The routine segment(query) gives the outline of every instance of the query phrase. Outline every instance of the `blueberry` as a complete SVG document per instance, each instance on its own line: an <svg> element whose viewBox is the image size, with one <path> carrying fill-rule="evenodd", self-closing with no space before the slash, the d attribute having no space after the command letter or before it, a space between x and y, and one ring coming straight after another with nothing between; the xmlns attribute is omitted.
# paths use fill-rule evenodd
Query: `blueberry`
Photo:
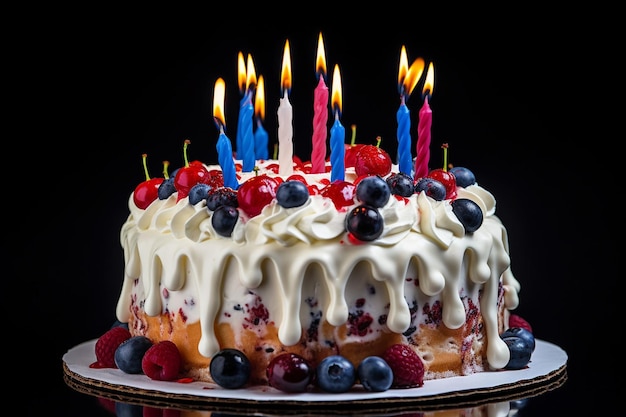
<svg viewBox="0 0 626 417"><path fill-rule="evenodd" d="M360 382L367 391L378 392L382 392L387 390L391 387L393 380L393 372L387 362L379 356L369 356L361 361L357 368L357 374Z"/></svg>
<svg viewBox="0 0 626 417"><path fill-rule="evenodd" d="M231 389L239 388L245 385L250 377L251 367L249 360L244 353L236 349L227 348L220 351L212 357L210 364L210 374L215 383L224 388Z"/></svg>
<svg viewBox="0 0 626 417"><path fill-rule="evenodd" d="M190 189L188 194L189 204L194 205L206 199L207 199L209 191L213 188L207 184L203 183L197 183Z"/></svg>
<svg viewBox="0 0 626 417"><path fill-rule="evenodd" d="M465 228L466 233L471 233L477 230L482 225L483 219L483 214L480 206L472 200L465 198L457 198L451 202L453 212Z"/></svg>
<svg viewBox="0 0 626 417"><path fill-rule="evenodd" d="M518 327L511 327L506 330L499 335L503 339L507 337L514 336L522 338L528 345L533 352L536 346L534 334L528 330L524 328Z"/></svg>
<svg viewBox="0 0 626 417"><path fill-rule="evenodd" d="M517 336L509 336L502 339L508 346L510 353L510 357L509 361L504 369L515 370L524 368L530 361L532 350L527 341L521 337Z"/></svg>
<svg viewBox="0 0 626 417"><path fill-rule="evenodd" d="M276 190L276 200L279 205L285 208L299 207L306 203L309 198L309 191L306 185L302 181L296 180L289 180L281 183Z"/></svg>
<svg viewBox="0 0 626 417"><path fill-rule="evenodd" d="M112 325L111 324L111 328L118 327L122 327L128 330L129 328L129 324L126 322L120 322L120 321L116 319Z"/></svg>
<svg viewBox="0 0 626 417"><path fill-rule="evenodd" d="M390 188L386 181L377 175L373 175L364 178L360 181L358 183L355 190L355 194L358 200L364 204L367 205L378 208L382 207L387 204L391 194Z"/></svg>
<svg viewBox="0 0 626 417"><path fill-rule="evenodd" d="M388 177L386 181L390 188L392 194L397 195L404 197L409 197L414 194L415 191L413 179L408 174L401 172L392 174Z"/></svg>
<svg viewBox="0 0 626 417"><path fill-rule="evenodd" d="M232 232L237 221L239 216L238 209L230 205L221 205L216 208L212 215L211 220L212 225L215 230L219 235L227 237L231 236Z"/></svg>
<svg viewBox="0 0 626 417"><path fill-rule="evenodd" d="M177 191L174 184L174 177L168 177L170 178L164 180L159 186L158 191L158 196L159 200L165 200L175 192Z"/></svg>
<svg viewBox="0 0 626 417"><path fill-rule="evenodd" d="M356 378L356 372L354 366L349 360L342 356L338 355L331 355L323 359L318 365L316 371L318 385L323 391L334 393L346 392L354 385Z"/></svg>
<svg viewBox="0 0 626 417"><path fill-rule="evenodd" d="M473 172L467 168L463 167L452 167L449 171L454 174L456 181L457 186L465 187L475 184L476 180L475 176Z"/></svg>
<svg viewBox="0 0 626 417"><path fill-rule="evenodd" d="M432 198L437 201L441 201L444 200L447 194L447 191L444 185L439 181L429 177L421 177L415 185L415 193L425 192L427 196Z"/></svg>
<svg viewBox="0 0 626 417"><path fill-rule="evenodd" d="M372 241L376 239L382 234L384 227L384 220L377 208L365 205L359 205L351 210L346 216L345 225L347 230L357 239L363 241Z"/></svg>
<svg viewBox="0 0 626 417"><path fill-rule="evenodd" d="M152 343L150 339L144 336L133 336L120 344L116 350L114 356L115 363L118 368L124 372L130 374L138 374L143 373L142 366L142 360L145 353L152 345Z"/></svg>

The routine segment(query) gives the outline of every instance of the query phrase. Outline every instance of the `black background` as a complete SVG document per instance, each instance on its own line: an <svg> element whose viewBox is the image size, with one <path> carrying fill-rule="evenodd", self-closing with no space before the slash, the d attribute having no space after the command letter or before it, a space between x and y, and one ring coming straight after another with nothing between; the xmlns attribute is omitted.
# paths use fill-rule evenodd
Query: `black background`
<svg viewBox="0 0 626 417"><path fill-rule="evenodd" d="M11 64L29 80L17 85L21 98L12 105L24 109L28 121L7 137L5 160L19 160L20 172L30 176L28 187L13 183L10 194L19 201L18 227L10 286L19 295L12 301L20 313L34 308L35 314L28 327L30 355L27 368L17 362L18 389L37 393L19 408L54 410L59 415L106 415L89 396L77 393L63 383L61 357L69 348L101 335L112 323L123 274L123 257L118 231L128 215L127 200L135 185L145 178L140 155L147 152L150 175L160 177L162 160L171 160L173 168L182 165L182 141L190 138L189 158L216 164L215 144L219 134L212 120L213 85L219 76L226 80L226 123L228 136L234 141L238 108L237 52L252 53L257 75L263 74L266 84L266 127L272 145L276 140L276 115L280 94L280 68L285 40L290 39L293 81L290 99L293 106L295 155L310 160L317 33L323 32L329 75L335 63L340 64L343 87L343 122L349 139L349 125L357 124L357 142L372 143L379 134L388 153L395 155L398 63L401 45L406 45L410 62L418 56L435 63L431 167L441 163L440 143L449 143L448 162L473 169L479 182L497 197L497 213L508 227L513 271L522 286L518 313L531 323L537 337L563 347L569 354L569 380L562 388L531 400L523 415L548 415L605 409L616 390L604 378L611 370L606 358L620 353L606 350L595 329L615 307L604 298L618 287L608 261L617 253L614 245L599 259L596 250L599 240L590 235L603 204L595 201L587 176L599 168L592 156L602 147L603 138L579 138L588 118L588 74L594 50L577 35L582 27L564 22L555 32L552 18L534 12L516 20L467 16L455 19L394 12L390 18L365 21L343 12L334 22L329 12L320 24L296 24L292 18L223 20L218 12L188 12L197 19L173 22L142 16L110 16L94 11L48 24ZM422 97L416 89L408 101L414 133Z"/></svg>

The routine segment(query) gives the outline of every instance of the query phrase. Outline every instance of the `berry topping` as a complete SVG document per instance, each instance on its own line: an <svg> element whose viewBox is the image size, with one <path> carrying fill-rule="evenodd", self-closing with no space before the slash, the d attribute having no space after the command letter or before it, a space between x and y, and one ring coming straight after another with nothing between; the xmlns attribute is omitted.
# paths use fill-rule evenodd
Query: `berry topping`
<svg viewBox="0 0 626 417"><path fill-rule="evenodd" d="M457 186L466 187L475 184L476 180L475 176L473 172L467 168L463 167L454 167L449 170L455 177Z"/></svg>
<svg viewBox="0 0 626 417"><path fill-rule="evenodd" d="M387 152L378 146L372 145L364 145L356 152L354 165L357 176L372 175L377 175L384 177L390 173L392 168L392 162L391 158ZM378 143L380 143L380 138L378 138Z"/></svg>
<svg viewBox="0 0 626 417"><path fill-rule="evenodd" d="M350 182L341 180L336 180L323 188L320 192L321 195L332 200L337 210L339 210L343 207L353 205L354 203L355 190L356 188L354 184Z"/></svg>
<svg viewBox="0 0 626 417"><path fill-rule="evenodd" d="M136 206L141 209L145 209L154 201L158 198L159 187L164 180L164 178L150 178L147 167L147 155L143 153L142 157L146 180L137 185L133 194L133 201Z"/></svg>
<svg viewBox="0 0 626 417"><path fill-rule="evenodd" d="M436 201L440 201L446 198L446 187L441 183L435 179L426 177L421 177L415 184L415 193L425 192L427 196L431 198Z"/></svg>
<svg viewBox="0 0 626 417"><path fill-rule="evenodd" d="M115 352L115 362L118 368L124 372L130 374L139 374L143 373L142 366L142 360L145 353L153 344L146 336L133 336L121 343Z"/></svg>
<svg viewBox="0 0 626 417"><path fill-rule="evenodd" d="M392 194L397 195L404 197L409 197L416 191L414 187L413 179L406 173L399 172L397 173L392 173L386 180Z"/></svg>
<svg viewBox="0 0 626 417"><path fill-rule="evenodd" d="M446 191L445 199L452 199L456 198L456 180L454 176L451 172L440 169L432 169L427 176L427 177L438 181L445 187Z"/></svg>
<svg viewBox="0 0 626 417"><path fill-rule="evenodd" d="M376 239L382 234L384 227L384 220L377 208L365 205L360 205L353 208L346 216L345 225L348 232L359 241L372 241Z"/></svg>
<svg viewBox="0 0 626 417"><path fill-rule="evenodd" d="M465 198L460 198L452 201L451 203L453 212L461 223L463 224L466 233L472 233L478 229L482 225L483 219L483 214L480 206L472 200Z"/></svg>
<svg viewBox="0 0 626 417"><path fill-rule="evenodd" d="M235 207L238 207L237 192L231 188L227 187L221 187L219 188L213 188L208 192L207 201L207 209L212 211L216 210L219 206L223 205L227 205Z"/></svg>
<svg viewBox="0 0 626 417"><path fill-rule="evenodd" d="M94 366L105 368L116 368L115 359L115 352L120 344L131 337L129 330L120 326L116 326L109 330L98 339L95 345L95 351L97 362Z"/></svg>
<svg viewBox="0 0 626 417"><path fill-rule="evenodd" d="M244 353L236 349L227 348L222 350L213 356L210 363L210 374L215 383L224 388L231 389L239 388L245 385L249 378L251 371L251 365Z"/></svg>
<svg viewBox="0 0 626 417"><path fill-rule="evenodd" d="M272 358L266 370L267 378L270 386L285 392L302 392L306 391L308 385L312 382L314 373L308 361L298 354L292 353L283 353Z"/></svg>
<svg viewBox="0 0 626 417"><path fill-rule="evenodd" d="M184 153L185 165L177 170L174 181L175 188L178 192L178 200L186 197L193 186L199 183L204 183L209 184L211 180L211 176L205 166L201 163L196 161L189 163L187 159L187 148L190 143L189 139L184 141Z"/></svg>
<svg viewBox="0 0 626 417"><path fill-rule="evenodd" d="M384 359L378 356L368 356L361 361L357 368L357 372L358 378L363 387L368 391L375 392L382 392L388 390L392 385L394 377L392 369Z"/></svg>
<svg viewBox="0 0 626 417"><path fill-rule="evenodd" d="M354 385L356 378L356 371L353 364L349 360L342 356L338 355L331 355L323 359L317 366L316 371L317 385L323 390L327 392L338 393L347 391Z"/></svg>
<svg viewBox="0 0 626 417"><path fill-rule="evenodd" d="M390 198L391 192L389 186L386 181L377 175L374 175L363 178L356 186L356 190L355 191L357 199L364 204L378 208L385 206Z"/></svg>
<svg viewBox="0 0 626 417"><path fill-rule="evenodd" d="M181 355L176 345L172 342L168 340L164 340L153 345L146 351L142 361L142 368L144 373L153 380L170 381L176 379L179 374L181 366Z"/></svg>
<svg viewBox="0 0 626 417"><path fill-rule="evenodd" d="M281 183L276 190L276 198L279 205L285 208L299 207L305 204L309 198L309 191L307 186L304 182L297 180L289 180Z"/></svg>
<svg viewBox="0 0 626 417"><path fill-rule="evenodd" d="M218 234L222 236L227 237L231 236L235 225L238 221L239 215L238 209L230 205L221 205L216 208L211 218L211 222L213 227Z"/></svg>
<svg viewBox="0 0 626 417"><path fill-rule="evenodd" d="M521 327L526 329L532 333L533 331L531 325L525 319L520 316L516 314L510 314L509 319L509 327Z"/></svg>
<svg viewBox="0 0 626 417"><path fill-rule="evenodd" d="M250 217L254 217L260 214L265 206L267 206L276 196L276 190L279 184L277 180L265 174L261 174L250 178L239 186L237 194L238 206Z"/></svg>
<svg viewBox="0 0 626 417"><path fill-rule="evenodd" d="M424 366L422 360L416 352L407 345L399 344L395 344L386 349L382 357L389 365L393 372L393 379L392 388L402 388L419 387L423 385L424 371Z"/></svg>

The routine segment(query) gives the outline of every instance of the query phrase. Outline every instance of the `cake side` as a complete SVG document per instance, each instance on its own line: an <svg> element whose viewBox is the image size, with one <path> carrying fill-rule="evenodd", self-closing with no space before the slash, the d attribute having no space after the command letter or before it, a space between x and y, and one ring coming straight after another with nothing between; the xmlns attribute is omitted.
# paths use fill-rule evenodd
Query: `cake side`
<svg viewBox="0 0 626 417"><path fill-rule="evenodd" d="M503 368L509 360L509 349L498 335L506 328L508 311L517 308L519 285L511 272L506 230L495 214L495 200L490 193L477 184L457 188L457 196L475 201L485 215L480 229L468 234L450 207L450 200L437 201L420 192L407 197L394 196L379 210L385 222L380 237L370 242L355 242L345 230L346 213L351 207L337 208L329 198L313 194L303 206L285 208L272 201L257 216L250 217L241 211L230 237L221 236L212 226L211 213L203 202L191 206L187 197L180 199L174 194L141 210L129 199L130 214L120 233L125 259L125 277L117 309L118 320L128 322L132 334L148 336L152 341L173 340L180 348L188 374L210 381L207 367L213 354L226 347L241 349L252 360L254 380L264 383L266 363L277 353L295 351L315 363L332 354L344 355L356 365L367 355L379 355L393 343L410 345L424 361L425 380ZM304 175L307 181L321 183L327 174ZM278 176L269 170L263 170L267 175Z"/></svg>

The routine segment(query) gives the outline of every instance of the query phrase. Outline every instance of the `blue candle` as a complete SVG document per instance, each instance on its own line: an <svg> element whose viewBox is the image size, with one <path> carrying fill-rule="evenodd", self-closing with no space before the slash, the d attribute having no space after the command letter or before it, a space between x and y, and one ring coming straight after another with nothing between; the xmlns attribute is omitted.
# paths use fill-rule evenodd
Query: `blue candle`
<svg viewBox="0 0 626 417"><path fill-rule="evenodd" d="M345 175L345 129L340 122L340 116L342 108L341 83L339 68L337 63L334 68L332 87L332 103L335 119L333 126L331 128L330 144L331 150L330 158L331 162L331 182L338 180L344 181Z"/></svg>
<svg viewBox="0 0 626 417"><path fill-rule="evenodd" d="M233 156L231 141L225 134L224 100L225 94L225 84L223 78L217 78L215 85L214 93L213 116L216 124L220 132L216 146L220 166L222 171L225 187L229 187L235 190L238 189L238 184Z"/></svg>
<svg viewBox="0 0 626 417"><path fill-rule="evenodd" d="M400 106L397 112L397 116L398 158L399 171L406 174L411 175L413 166L413 163L411 153L410 119L410 113L405 103L405 100L403 95Z"/></svg>
<svg viewBox="0 0 626 417"><path fill-rule="evenodd" d="M237 156L242 160L242 172L250 172L254 169L255 163L254 141L252 125L254 109L252 103L252 93L249 89L246 95L246 101L240 112L240 124L238 128L238 133L241 132L242 136L241 140L242 148L242 154Z"/></svg>
<svg viewBox="0 0 626 417"><path fill-rule="evenodd" d="M335 120L330 132L331 134L330 138L331 152L331 182L338 180L344 180L345 176L345 168L344 164L345 150L345 129L342 124L341 125L337 112L335 115Z"/></svg>
<svg viewBox="0 0 626 417"><path fill-rule="evenodd" d="M269 158L268 149L268 135L262 124L261 120L257 118L257 126L256 130L254 134L255 150L255 158L261 160L266 160Z"/></svg>
<svg viewBox="0 0 626 417"><path fill-rule="evenodd" d="M224 186L237 190L239 185L236 176L236 172L234 162L232 155L232 148L230 139L225 135L223 127L221 127L219 136L216 147L218 154L218 159L222 170L224 181Z"/></svg>

